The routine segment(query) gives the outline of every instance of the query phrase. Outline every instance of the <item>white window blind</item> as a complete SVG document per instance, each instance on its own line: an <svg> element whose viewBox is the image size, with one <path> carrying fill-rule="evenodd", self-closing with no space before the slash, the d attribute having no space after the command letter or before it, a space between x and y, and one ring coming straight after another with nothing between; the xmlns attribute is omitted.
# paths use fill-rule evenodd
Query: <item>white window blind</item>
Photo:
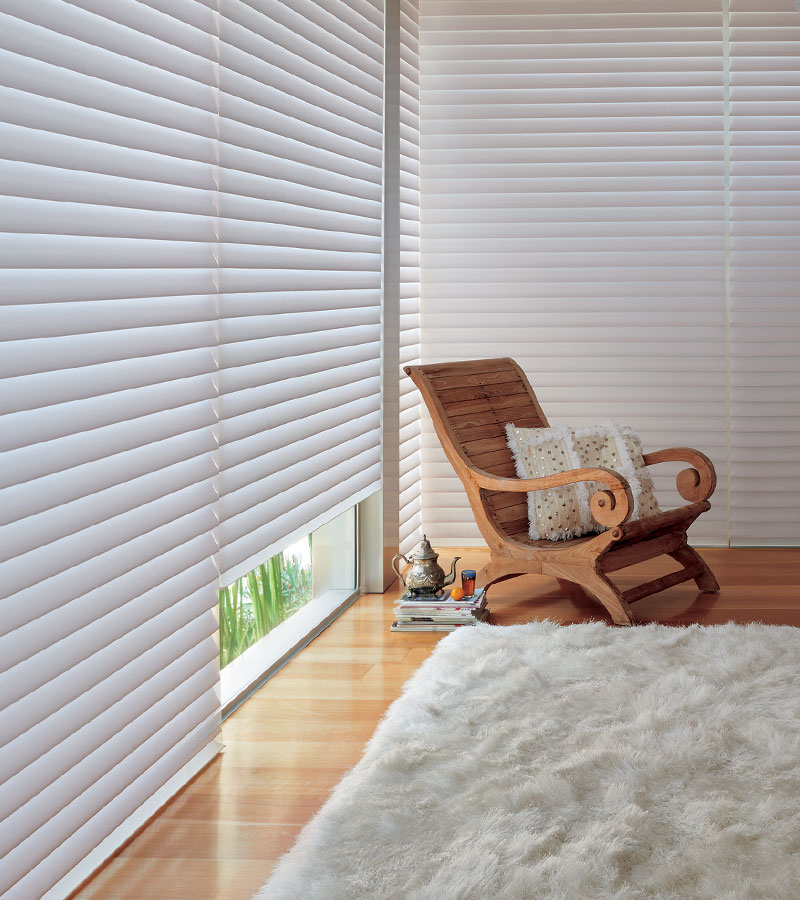
<svg viewBox="0 0 800 900"><path fill-rule="evenodd" d="M215 443L214 58L211 11L199 4L171 2L166 13L135 2L4 0L0 14L0 196L1 461L0 668L0 894L8 900L42 897L214 738L218 725L214 511Z"/></svg>
<svg viewBox="0 0 800 900"><path fill-rule="evenodd" d="M511 355L524 367L551 422L585 424L611 417L638 429L647 449L684 445L699 447L713 458L724 486L727 475L725 268L722 16L719 0L598 0L511 2L426 0L421 18L422 306L422 355L425 362ZM423 433L423 521L433 543L467 545L481 542L464 494L428 423ZM721 543L727 540L724 502L700 519L692 531L694 542ZM679 504L672 467L658 467L655 482L665 506Z"/></svg>
<svg viewBox="0 0 800 900"><path fill-rule="evenodd" d="M221 19L220 118L220 415L220 568L225 585L380 486L380 359L383 11L378 0L264 2L255 7L238 0L224 0Z"/></svg>
<svg viewBox="0 0 800 900"><path fill-rule="evenodd" d="M732 0L730 8L730 171L731 271L731 541L732 545L795 544L800 543L800 327L800 77L800 14L791 0Z"/></svg>
<svg viewBox="0 0 800 900"><path fill-rule="evenodd" d="M382 9L366 0L248 4L164 0L153 6L137 2L4 0L0 14L0 197L0 275L3 305L0 311L0 516L0 610L0 892L10 900L65 896L91 869L92 853L110 852L131 833L154 796L177 788L188 767L210 756L219 722L216 547L228 578L377 487L380 472L379 381Z"/></svg>
<svg viewBox="0 0 800 900"><path fill-rule="evenodd" d="M420 248L419 143L419 4L416 0L400 0L399 27L399 214L400 221L399 250L399 321L400 367L416 363L420 360L420 305L419 258ZM399 544L401 552L407 553L421 537L421 479L420 424L421 406L418 392L409 378L403 374L400 381L399 394L399 493Z"/></svg>

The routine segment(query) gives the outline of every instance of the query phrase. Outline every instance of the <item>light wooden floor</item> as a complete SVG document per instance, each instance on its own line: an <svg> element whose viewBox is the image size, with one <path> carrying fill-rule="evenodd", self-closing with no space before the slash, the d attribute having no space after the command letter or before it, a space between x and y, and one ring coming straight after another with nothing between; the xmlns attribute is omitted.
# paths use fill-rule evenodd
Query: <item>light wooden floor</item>
<svg viewBox="0 0 800 900"><path fill-rule="evenodd" d="M224 751L74 897L78 900L249 900L268 876L277 858L292 845L300 829L319 807L347 769L357 762L380 717L441 636L436 634L390 634L392 602L400 593L396 588L383 595L365 595L223 724ZM713 550L702 551L723 587L719 595L700 595L691 582L636 603L635 611L643 621L654 620L669 624L747 622L800 625L800 550ZM603 609L590 601L580 590L543 576L530 576L495 585L490 591L491 622L504 625L548 618L567 624L592 619L610 621ZM661 575L678 565L651 561L614 575L623 588ZM484 551L464 550L461 565L479 568L489 557Z"/></svg>

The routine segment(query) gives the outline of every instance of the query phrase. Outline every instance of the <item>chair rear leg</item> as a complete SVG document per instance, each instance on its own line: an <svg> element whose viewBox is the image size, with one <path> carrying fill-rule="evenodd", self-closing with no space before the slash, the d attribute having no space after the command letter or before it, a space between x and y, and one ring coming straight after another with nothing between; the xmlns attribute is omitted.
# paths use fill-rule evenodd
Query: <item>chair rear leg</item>
<svg viewBox="0 0 800 900"><path fill-rule="evenodd" d="M716 593L721 589L716 579L711 570L697 551L687 544L668 554L672 558L685 567L698 564L702 567L702 572L693 579L701 592Z"/></svg>
<svg viewBox="0 0 800 900"><path fill-rule="evenodd" d="M635 621L631 608L624 599L621 593L606 576L595 572L587 572L587 577L580 582L583 588L603 605L611 616L614 624L621 626L632 626Z"/></svg>

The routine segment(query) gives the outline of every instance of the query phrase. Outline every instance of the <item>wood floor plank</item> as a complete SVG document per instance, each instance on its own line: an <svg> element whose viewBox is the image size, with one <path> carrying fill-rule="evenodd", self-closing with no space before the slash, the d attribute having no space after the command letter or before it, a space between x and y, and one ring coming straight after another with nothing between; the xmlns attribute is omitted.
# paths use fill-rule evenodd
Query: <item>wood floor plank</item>
<svg viewBox="0 0 800 900"><path fill-rule="evenodd" d="M372 732L409 677L429 655L442 636L428 633L390 634L393 602L400 593L399 585L383 595L365 595L222 724L224 751L74 896L74 900L249 900L268 876L279 856L292 845L301 828L319 809L344 773L358 761ZM758 621L800 626L800 550L767 548L732 550L715 548L701 551L723 587L718 595L700 594L693 584L683 584L637 603L634 612L644 620L676 625ZM579 588L544 576L527 576L492 586L490 595L491 621L502 626L546 618L566 624L590 620L609 622L608 614ZM623 590L676 569L675 563L654 560L612 575ZM486 551L452 550L464 567L480 568L489 558ZM439 560L449 569L448 553Z"/></svg>
<svg viewBox="0 0 800 900"><path fill-rule="evenodd" d="M113 859L78 896L91 900L104 900L109 897L118 900L250 900L278 859L274 857L260 860L225 859L217 857L202 859L189 857L153 858L144 859L118 856Z"/></svg>
<svg viewBox="0 0 800 900"><path fill-rule="evenodd" d="M121 858L132 857L143 859L170 859L175 857L196 860L207 860L214 857L223 860L263 860L265 855L275 859L291 846L295 823L271 823L266 825L250 821L218 821L197 819L181 821L179 829L174 826L177 820L171 819L160 823L160 827L151 827L134 839L120 854Z"/></svg>

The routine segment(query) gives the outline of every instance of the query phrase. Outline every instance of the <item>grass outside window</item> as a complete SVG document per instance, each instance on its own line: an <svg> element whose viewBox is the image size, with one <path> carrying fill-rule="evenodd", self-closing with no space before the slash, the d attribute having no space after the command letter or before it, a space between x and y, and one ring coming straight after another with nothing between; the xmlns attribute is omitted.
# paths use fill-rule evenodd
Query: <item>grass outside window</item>
<svg viewBox="0 0 800 900"><path fill-rule="evenodd" d="M219 591L220 651L220 667L224 668L227 664L240 655L312 599L311 535L310 535L270 559Z"/></svg>

